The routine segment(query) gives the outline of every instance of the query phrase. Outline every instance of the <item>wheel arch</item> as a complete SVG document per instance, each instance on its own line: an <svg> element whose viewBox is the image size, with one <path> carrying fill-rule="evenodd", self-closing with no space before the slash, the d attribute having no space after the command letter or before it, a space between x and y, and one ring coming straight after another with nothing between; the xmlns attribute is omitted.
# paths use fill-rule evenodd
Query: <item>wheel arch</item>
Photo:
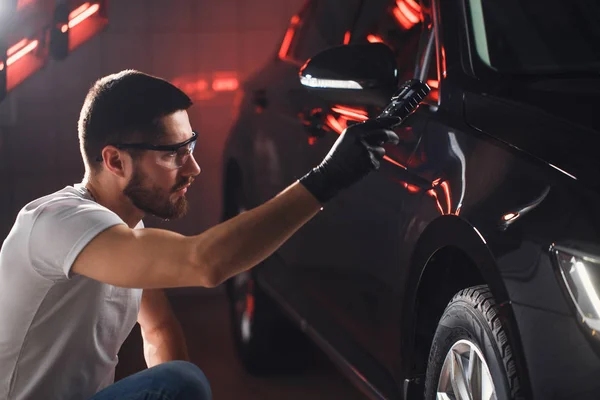
<svg viewBox="0 0 600 400"><path fill-rule="evenodd" d="M465 220L456 216L442 216L429 224L421 235L413 251L406 287L402 326L405 326L403 349L403 369L408 376L408 382L421 383L426 370L429 352L438 322L448 303L458 291L475 285L484 284L488 285L498 305L500 305L499 314L509 337L517 365L518 372L525 390L530 393L528 382L526 363L518 329L506 287L497 267L495 259L484 238L475 227Z"/></svg>

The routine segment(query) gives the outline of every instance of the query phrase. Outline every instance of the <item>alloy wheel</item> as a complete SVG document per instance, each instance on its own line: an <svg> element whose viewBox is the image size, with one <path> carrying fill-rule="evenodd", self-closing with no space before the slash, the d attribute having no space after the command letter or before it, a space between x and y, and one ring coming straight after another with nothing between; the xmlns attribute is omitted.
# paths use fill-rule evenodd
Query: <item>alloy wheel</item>
<svg viewBox="0 0 600 400"><path fill-rule="evenodd" d="M467 340L459 340L451 347L446 356L441 371L437 391L437 400L498 400L489 368L479 348L473 343Z"/></svg>

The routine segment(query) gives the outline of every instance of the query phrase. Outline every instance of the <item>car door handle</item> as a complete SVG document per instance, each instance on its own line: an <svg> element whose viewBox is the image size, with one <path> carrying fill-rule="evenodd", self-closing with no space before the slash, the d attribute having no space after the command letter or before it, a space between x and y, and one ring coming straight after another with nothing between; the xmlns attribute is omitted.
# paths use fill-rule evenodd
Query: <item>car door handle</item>
<svg viewBox="0 0 600 400"><path fill-rule="evenodd" d="M253 92L253 96L252 101L258 111L260 112L267 108L268 104L268 100L266 90L264 89L258 89Z"/></svg>

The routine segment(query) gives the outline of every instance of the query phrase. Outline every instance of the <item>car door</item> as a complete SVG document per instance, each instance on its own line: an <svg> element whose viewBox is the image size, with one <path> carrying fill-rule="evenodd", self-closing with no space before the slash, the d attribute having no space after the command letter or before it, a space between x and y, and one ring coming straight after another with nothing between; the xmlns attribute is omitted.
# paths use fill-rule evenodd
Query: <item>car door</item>
<svg viewBox="0 0 600 400"><path fill-rule="evenodd" d="M436 111L437 97L437 64L435 42L429 23L425 23L418 2L372 1L365 4L352 34L354 41L381 41L389 45L397 56L401 81L415 77L427 80L434 89L427 100L428 105L420 108L397 131L401 143L386 148L388 157L378 172L370 175L326 205L320 214L296 235L302 238L301 247L289 258L297 285L301 287L303 306L310 305L310 314L306 316L306 321L356 369L379 387L393 389L389 372L398 354L401 330L400 321L402 268L401 261L409 258L401 244L406 240L405 234L419 224L412 211L420 207L428 183L416 172L421 162L414 151L428 124L430 114ZM307 167L318 163L329 150L344 126L377 115L377 109L368 103L360 107L335 104L328 107L327 118L332 128L330 132L319 138L308 150Z"/></svg>
<svg viewBox="0 0 600 400"><path fill-rule="evenodd" d="M280 59L277 72L273 72L272 81L266 93L265 99L268 105L263 114L255 143L262 149L257 155L255 162L262 164L271 163L261 169L268 172L260 175L261 197L265 200L273 196L316 166L315 149L324 147L319 142L320 138L329 133L332 138L337 136L327 122L327 111L331 106L322 99L308 91L300 84L299 75L300 67L311 57L324 49L343 44L347 40L363 0L319 0L311 2L299 18L293 18L279 55ZM292 267L298 264L306 245L306 235L303 228L285 243L276 253L281 262L274 264L271 270L267 264L260 275L269 285L291 298L297 291L298 283L294 270L280 267L281 264ZM301 300L296 303L301 307L306 304ZM295 23L297 28L291 30Z"/></svg>

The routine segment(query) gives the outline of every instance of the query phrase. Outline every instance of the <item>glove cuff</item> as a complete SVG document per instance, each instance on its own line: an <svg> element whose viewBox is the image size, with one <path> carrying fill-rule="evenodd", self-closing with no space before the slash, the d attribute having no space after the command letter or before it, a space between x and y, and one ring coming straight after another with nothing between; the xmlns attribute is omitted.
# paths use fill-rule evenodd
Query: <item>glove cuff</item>
<svg viewBox="0 0 600 400"><path fill-rule="evenodd" d="M322 205L326 203L338 193L337 187L329 182L321 168L318 167L314 168L308 173L298 180Z"/></svg>

